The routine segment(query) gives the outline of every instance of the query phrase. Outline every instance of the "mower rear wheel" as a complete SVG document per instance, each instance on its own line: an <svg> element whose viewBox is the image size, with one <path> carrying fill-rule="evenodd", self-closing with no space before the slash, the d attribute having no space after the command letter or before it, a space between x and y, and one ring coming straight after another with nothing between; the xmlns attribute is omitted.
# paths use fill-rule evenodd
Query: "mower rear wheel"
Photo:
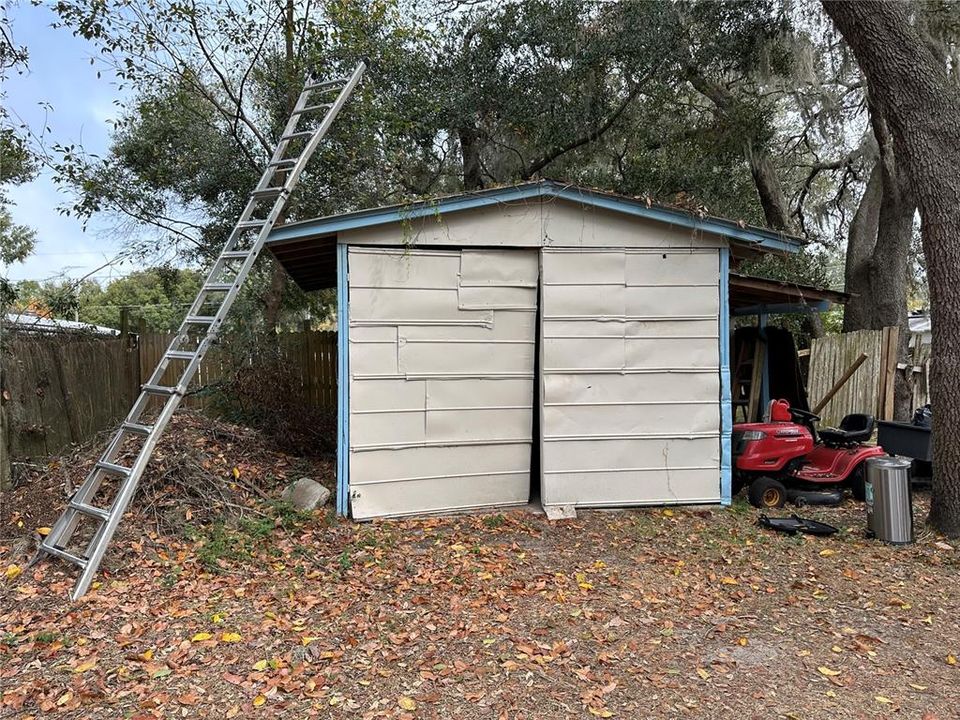
<svg viewBox="0 0 960 720"><path fill-rule="evenodd" d="M776 509L784 506L787 499L786 487L779 481L769 477L759 477L751 483L748 492L749 502L755 507L763 509Z"/></svg>

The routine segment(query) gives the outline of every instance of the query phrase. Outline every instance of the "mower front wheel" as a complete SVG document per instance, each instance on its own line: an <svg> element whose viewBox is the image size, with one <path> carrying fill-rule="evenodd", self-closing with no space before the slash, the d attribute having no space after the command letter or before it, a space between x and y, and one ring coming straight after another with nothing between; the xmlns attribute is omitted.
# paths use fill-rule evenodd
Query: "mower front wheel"
<svg viewBox="0 0 960 720"><path fill-rule="evenodd" d="M748 496L750 504L760 509L776 509L784 506L787 499L786 487L779 481L769 477L759 477L749 485Z"/></svg>

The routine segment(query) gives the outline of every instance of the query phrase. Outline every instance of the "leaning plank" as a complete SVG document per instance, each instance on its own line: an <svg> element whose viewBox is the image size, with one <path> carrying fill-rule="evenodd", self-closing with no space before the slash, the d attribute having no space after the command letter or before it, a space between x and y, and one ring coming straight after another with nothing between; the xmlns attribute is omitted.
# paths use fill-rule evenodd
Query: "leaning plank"
<svg viewBox="0 0 960 720"><path fill-rule="evenodd" d="M851 364L840 378L827 393L824 397L811 411L817 415L846 384L854 374L867 359L867 354L862 352L857 360Z"/></svg>

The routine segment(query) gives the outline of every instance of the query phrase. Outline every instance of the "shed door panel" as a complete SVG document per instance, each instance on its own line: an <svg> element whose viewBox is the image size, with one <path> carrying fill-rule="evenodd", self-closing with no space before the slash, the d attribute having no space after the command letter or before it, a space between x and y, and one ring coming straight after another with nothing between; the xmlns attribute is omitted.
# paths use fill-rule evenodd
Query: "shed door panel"
<svg viewBox="0 0 960 720"><path fill-rule="evenodd" d="M350 489L352 515L359 519L526 503L529 497L537 289L539 270L536 250L410 250L351 247L349 253Z"/></svg>
<svg viewBox="0 0 960 720"><path fill-rule="evenodd" d="M719 255L717 248L596 250L545 248L543 258L543 335L542 494L545 505L602 506L710 502L720 500Z"/></svg>

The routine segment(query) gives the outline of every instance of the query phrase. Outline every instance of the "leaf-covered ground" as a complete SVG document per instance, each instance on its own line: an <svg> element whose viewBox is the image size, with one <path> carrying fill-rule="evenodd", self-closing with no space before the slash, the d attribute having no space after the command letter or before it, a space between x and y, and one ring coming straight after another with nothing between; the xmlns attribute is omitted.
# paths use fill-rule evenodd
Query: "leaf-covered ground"
<svg viewBox="0 0 960 720"><path fill-rule="evenodd" d="M0 578L0 717L139 718L209 717L506 718L955 718L960 684L960 551L923 532L917 544L899 549L862 538L863 506L808 510L807 515L841 526L841 534L825 539L783 536L755 527L756 513L740 501L730 508L582 512L579 520L554 523L525 510L448 518L356 524L319 513L305 517L263 505L269 515L201 528L188 540L157 535L143 516L129 515L106 561L98 587L73 606L65 599L75 576L58 563L44 562L21 571L23 548L10 541L24 515L6 504L0 562L9 577ZM921 495L915 516L926 511Z"/></svg>

